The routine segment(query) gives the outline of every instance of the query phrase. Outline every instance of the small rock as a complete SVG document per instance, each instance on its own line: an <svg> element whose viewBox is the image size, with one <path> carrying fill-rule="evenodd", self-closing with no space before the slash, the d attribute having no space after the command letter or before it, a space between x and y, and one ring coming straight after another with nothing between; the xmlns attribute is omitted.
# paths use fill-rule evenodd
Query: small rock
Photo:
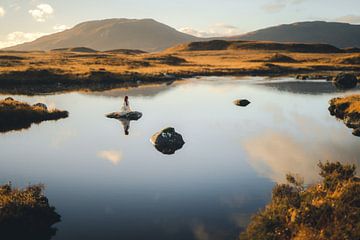
<svg viewBox="0 0 360 240"><path fill-rule="evenodd" d="M152 136L150 140L157 150L163 153L164 154L169 154L167 155L173 154L178 150L182 148L185 143L181 135L182 134L177 133L174 128L169 127L158 132Z"/></svg>
<svg viewBox="0 0 360 240"><path fill-rule="evenodd" d="M334 84L337 88L344 89L348 89L355 88L357 85L358 81L357 77L353 74L347 73L342 73L338 75L337 75L335 79L333 80Z"/></svg>
<svg viewBox="0 0 360 240"><path fill-rule="evenodd" d="M251 102L249 100L245 99L238 99L240 100L236 100L235 99L234 104L238 106L244 107L248 106Z"/></svg>
<svg viewBox="0 0 360 240"><path fill-rule="evenodd" d="M45 104L41 103L37 103L33 105L33 107L37 107L43 109L44 110L48 110L47 106Z"/></svg>
<svg viewBox="0 0 360 240"><path fill-rule="evenodd" d="M128 113L121 112L117 112L111 113L107 115L106 116L106 117L111 118L119 119L134 120L138 120L142 117L142 113L141 112L133 111L131 112L126 112Z"/></svg>
<svg viewBox="0 0 360 240"><path fill-rule="evenodd" d="M7 97L6 99L5 97L5 101L13 101L15 100L11 97Z"/></svg>

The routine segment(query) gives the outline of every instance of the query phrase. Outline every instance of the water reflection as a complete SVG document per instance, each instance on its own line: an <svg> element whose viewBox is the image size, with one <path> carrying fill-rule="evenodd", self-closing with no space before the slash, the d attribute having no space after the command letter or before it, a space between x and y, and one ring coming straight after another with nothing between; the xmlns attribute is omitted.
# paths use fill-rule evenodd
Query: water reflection
<svg viewBox="0 0 360 240"><path fill-rule="evenodd" d="M97 155L101 158L102 158L108 161L114 165L118 165L122 160L123 159L122 152L115 150L105 150L103 151L99 151Z"/></svg>
<svg viewBox="0 0 360 240"><path fill-rule="evenodd" d="M51 122L24 132L0 136L0 180L14 180L18 185L43 181L51 187L46 192L65 220L58 225L59 231L53 240L76 240L82 238L90 240L105 239L109 240L128 239L180 239L235 239L248 222L251 215L267 204L275 180L282 180L287 172L301 173L308 181L316 180L318 160L341 160L358 161L359 151L358 139L354 138L345 126L330 116L327 109L329 99L340 95L331 83L321 82L317 87L308 81L294 86L291 82L283 83L280 89L252 83L261 80L250 78L240 80L214 77L187 81L183 84L140 89L135 93L133 89L86 94L76 93L46 96L47 100L72 113L71 118L57 123ZM158 153L149 142L149 137L165 126L174 126L186 139L186 146L171 156ZM107 119L103 115L119 108L119 96L129 95L135 106L139 106L145 118L138 123L119 122ZM253 100L251 106L240 111L231 103L238 96ZM129 137L124 137L119 128L129 133ZM21 96L22 100L30 101L34 98ZM290 86L291 91L286 91L286 85ZM92 105L91 111L86 110Z"/></svg>
<svg viewBox="0 0 360 240"><path fill-rule="evenodd" d="M332 161L330 162L340 161L344 163L352 163L360 166L359 158L360 150L358 143L349 140L347 133L340 129L333 129L329 126L326 130L322 127L316 125L316 119L311 119L307 121L312 121L312 128L306 129L309 123L301 123L301 119L295 127L303 131L292 134L288 132L280 131L276 131L269 129L262 133L243 142L243 146L249 157L250 163L260 174L277 182L284 182L284 174L289 173L295 173L304 177L307 183L311 183L319 179L317 166L315 165L320 161Z"/></svg>

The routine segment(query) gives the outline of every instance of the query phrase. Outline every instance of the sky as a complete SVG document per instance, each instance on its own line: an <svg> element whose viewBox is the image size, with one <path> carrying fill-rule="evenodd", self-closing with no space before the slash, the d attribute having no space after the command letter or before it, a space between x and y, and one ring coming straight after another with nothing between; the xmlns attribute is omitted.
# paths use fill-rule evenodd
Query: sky
<svg viewBox="0 0 360 240"><path fill-rule="evenodd" d="M360 24L360 0L249 0L161 0L40 0L0 0L0 48L9 46L32 40L44 35L53 33L70 28L83 21L110 18L131 18L136 19L151 18L187 33L202 37L236 35L275 25L305 21L334 21Z"/></svg>

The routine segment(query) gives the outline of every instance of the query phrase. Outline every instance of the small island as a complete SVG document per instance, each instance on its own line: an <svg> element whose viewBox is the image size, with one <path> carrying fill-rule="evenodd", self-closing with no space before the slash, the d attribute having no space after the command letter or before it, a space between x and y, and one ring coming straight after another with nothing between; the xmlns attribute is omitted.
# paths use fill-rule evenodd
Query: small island
<svg viewBox="0 0 360 240"><path fill-rule="evenodd" d="M52 120L56 120L68 117L69 113L67 111L63 111L56 109L48 109L46 105L42 103L38 103L33 105L15 100L10 97L0 101L0 132L9 132L7 131L26 129L30 127L34 123L38 124L44 121Z"/></svg>
<svg viewBox="0 0 360 240"><path fill-rule="evenodd" d="M339 98L335 98L331 100L330 101L330 105L329 110L331 115L335 116L339 119L343 120L347 127L354 129L353 131L353 135L358 136L360 137L360 94L355 94L357 95L352 95L345 97Z"/></svg>

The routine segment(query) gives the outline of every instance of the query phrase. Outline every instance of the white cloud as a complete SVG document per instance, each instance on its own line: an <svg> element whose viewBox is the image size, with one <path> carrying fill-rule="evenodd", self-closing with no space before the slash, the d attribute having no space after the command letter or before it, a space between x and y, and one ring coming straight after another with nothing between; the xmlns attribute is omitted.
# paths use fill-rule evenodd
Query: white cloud
<svg viewBox="0 0 360 240"><path fill-rule="evenodd" d="M38 5L37 5L36 9L29 10L30 15L37 21L40 22L44 22L54 13L54 9L48 4L40 4Z"/></svg>
<svg viewBox="0 0 360 240"><path fill-rule="evenodd" d="M122 158L122 153L120 151L108 150L104 150L106 151L101 151L97 154L99 157L104 159L108 161L114 165L118 165L121 162Z"/></svg>
<svg viewBox="0 0 360 240"><path fill-rule="evenodd" d="M56 25L52 28L56 31L63 31L68 29L71 28L66 25Z"/></svg>
<svg viewBox="0 0 360 240"><path fill-rule="evenodd" d="M5 39L4 41L0 41L0 49L12 46L26 42L29 42L34 40L38 38L48 34L49 33L34 32L36 33L28 33L17 31L18 32L13 32L8 34Z"/></svg>
<svg viewBox="0 0 360 240"><path fill-rule="evenodd" d="M3 17L5 14L5 9L4 8L0 6L0 17Z"/></svg>
<svg viewBox="0 0 360 240"><path fill-rule="evenodd" d="M221 23L217 23L209 27L208 29L204 30L197 30L190 27L184 27L179 29L179 31L195 36L200 37L213 37L228 36L232 36L236 35L241 34L241 32L239 28L235 26L230 25Z"/></svg>
<svg viewBox="0 0 360 240"><path fill-rule="evenodd" d="M348 23L359 24L360 22L360 15L345 15L347 16L343 16L336 19L336 21Z"/></svg>
<svg viewBox="0 0 360 240"><path fill-rule="evenodd" d="M7 34L4 40L0 41L0 49L20 44L33 41L43 36L68 29L70 28L65 25L56 25L53 27L54 31L48 33L38 32L29 33L18 31Z"/></svg>
<svg viewBox="0 0 360 240"><path fill-rule="evenodd" d="M279 12L285 8L290 5L295 5L303 3L303 2L307 0L276 0L272 2L270 2L266 4L261 7L264 11L271 13Z"/></svg>

